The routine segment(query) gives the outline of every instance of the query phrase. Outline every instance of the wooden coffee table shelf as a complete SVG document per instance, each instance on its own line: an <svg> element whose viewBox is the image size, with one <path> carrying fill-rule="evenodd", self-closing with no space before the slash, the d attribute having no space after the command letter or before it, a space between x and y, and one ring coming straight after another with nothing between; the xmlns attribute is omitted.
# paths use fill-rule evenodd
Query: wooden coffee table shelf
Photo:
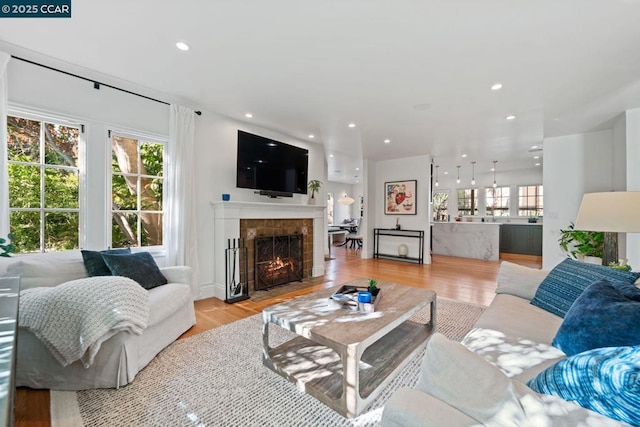
<svg viewBox="0 0 640 427"><path fill-rule="evenodd" d="M297 385L299 389L313 396L346 417L351 418L360 414L365 408L415 355L425 347L426 341L436 328L436 294L432 291L389 283L378 283L385 293L375 313L360 313L329 305L328 298L338 287L295 299L263 310L263 364ZM273 323L298 334L298 336L274 348L269 347L269 326ZM423 324L407 319L430 303L431 321ZM347 283L361 286L365 279Z"/></svg>

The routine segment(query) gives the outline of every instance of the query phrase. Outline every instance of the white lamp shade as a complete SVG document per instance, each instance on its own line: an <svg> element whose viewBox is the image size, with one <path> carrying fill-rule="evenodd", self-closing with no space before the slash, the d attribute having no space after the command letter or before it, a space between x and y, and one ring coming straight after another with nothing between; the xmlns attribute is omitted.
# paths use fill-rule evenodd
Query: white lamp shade
<svg viewBox="0 0 640 427"><path fill-rule="evenodd" d="M338 200L339 203L343 205L349 205L353 203L354 203L355 200L345 194L344 196L339 199Z"/></svg>
<svg viewBox="0 0 640 427"><path fill-rule="evenodd" d="M603 192L601 193L592 193L584 194L582 201L574 227L577 230L612 232L640 232L640 192Z"/></svg>

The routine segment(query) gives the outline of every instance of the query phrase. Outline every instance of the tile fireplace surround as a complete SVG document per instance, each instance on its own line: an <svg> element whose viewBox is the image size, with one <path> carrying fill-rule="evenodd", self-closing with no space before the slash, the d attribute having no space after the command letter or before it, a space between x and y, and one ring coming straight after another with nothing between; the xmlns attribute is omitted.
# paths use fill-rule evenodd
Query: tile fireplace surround
<svg viewBox="0 0 640 427"><path fill-rule="evenodd" d="M271 223L267 220L309 220L307 221L295 221L295 223L303 224L308 222L312 223L312 229L300 230L306 236L313 237L313 241L304 246L312 244L312 257L306 256L304 270L310 273L313 278L324 274L324 251L326 242L325 233L325 206L276 203L252 202L237 202L211 202L214 209L214 245L215 271L214 296L223 300L225 296L225 250L227 246L227 239L232 239L240 237L247 238L241 234L241 219L244 227L255 228L248 225L268 224L269 228L273 228L276 222ZM257 230L257 235L268 235L268 230ZM250 281L250 292L253 292L253 277ZM287 222L278 221L281 226ZM312 261L311 265L308 264L308 259ZM261 220L259 221L245 221L247 220Z"/></svg>

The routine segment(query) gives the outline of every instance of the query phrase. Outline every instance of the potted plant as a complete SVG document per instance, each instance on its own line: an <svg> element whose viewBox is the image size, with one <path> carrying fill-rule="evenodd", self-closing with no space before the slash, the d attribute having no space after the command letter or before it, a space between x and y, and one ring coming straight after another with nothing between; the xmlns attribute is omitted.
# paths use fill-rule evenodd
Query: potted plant
<svg viewBox="0 0 640 427"><path fill-rule="evenodd" d="M571 222L569 226L566 230L560 230L561 234L559 241L561 248L569 254L573 258L596 264L601 264L604 244L604 233L592 231L576 230Z"/></svg>
<svg viewBox="0 0 640 427"><path fill-rule="evenodd" d="M377 296L380 290L381 289L377 287L377 283L376 279L369 279L368 286L368 290L374 297Z"/></svg>
<svg viewBox="0 0 640 427"><path fill-rule="evenodd" d="M0 257L10 257L10 253L15 251L15 246L6 239L2 238L0 238ZM14 238L12 234L10 234L6 237L10 240Z"/></svg>
<svg viewBox="0 0 640 427"><path fill-rule="evenodd" d="M308 184L308 189L311 190L311 194L308 200L310 205L311 204L316 204L316 200L315 196L316 192L318 192L318 194L322 184L320 180L310 180Z"/></svg>

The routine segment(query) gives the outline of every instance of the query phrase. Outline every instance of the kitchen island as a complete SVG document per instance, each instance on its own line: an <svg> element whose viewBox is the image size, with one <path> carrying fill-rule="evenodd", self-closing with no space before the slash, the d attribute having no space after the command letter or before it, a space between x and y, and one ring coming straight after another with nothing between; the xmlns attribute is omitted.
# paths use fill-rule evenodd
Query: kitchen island
<svg viewBox="0 0 640 427"><path fill-rule="evenodd" d="M432 222L432 253L440 255L498 261L500 250L500 227L501 223L495 222Z"/></svg>

